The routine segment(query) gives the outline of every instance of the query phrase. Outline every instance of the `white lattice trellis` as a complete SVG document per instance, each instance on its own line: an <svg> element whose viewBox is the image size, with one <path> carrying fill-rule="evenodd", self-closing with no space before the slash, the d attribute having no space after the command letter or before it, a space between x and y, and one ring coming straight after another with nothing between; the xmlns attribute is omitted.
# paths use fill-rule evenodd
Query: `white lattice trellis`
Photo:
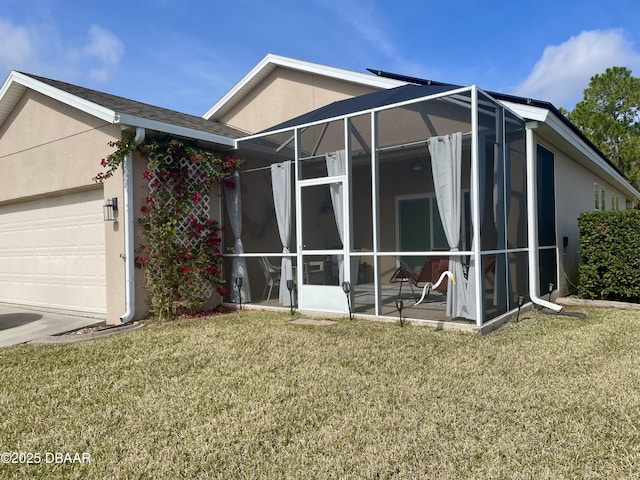
<svg viewBox="0 0 640 480"><path fill-rule="evenodd" d="M200 192L201 199L197 202L192 202L192 210L183 212L177 224L178 233L175 238L186 248L195 248L201 240L198 238L190 238L182 234L190 228L190 217L210 219L210 196L208 191L206 192ZM176 168L182 171L186 169L187 173L184 183L183 188L186 188L190 195L195 195L196 191L193 187L194 181L207 175L200 162L193 162L186 158L182 157L177 160L171 155L166 155L163 162L165 166ZM156 170L150 169L149 174L148 187L151 194L159 189L174 189L175 185L163 183ZM203 298L209 298L213 293L213 286L209 281L205 281L200 285L191 285L191 288L196 289L198 294ZM162 197L169 198L163 207L170 207L172 195L170 194Z"/></svg>

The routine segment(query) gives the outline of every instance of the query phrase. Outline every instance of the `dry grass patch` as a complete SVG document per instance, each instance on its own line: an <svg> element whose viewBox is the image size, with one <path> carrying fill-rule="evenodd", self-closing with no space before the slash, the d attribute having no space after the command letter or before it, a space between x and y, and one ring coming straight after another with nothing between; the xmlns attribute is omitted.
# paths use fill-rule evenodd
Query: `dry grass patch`
<svg viewBox="0 0 640 480"><path fill-rule="evenodd" d="M152 324L138 331L80 344L45 346L18 346L0 350L0 412L0 443L2 450L32 452L90 452L92 460L90 465L0 465L0 478L524 478L640 478L640 437L639 314L612 310L590 310L587 320L546 316L533 312L486 337L364 321L341 321L330 327L291 325L288 313L247 312L172 324Z"/></svg>

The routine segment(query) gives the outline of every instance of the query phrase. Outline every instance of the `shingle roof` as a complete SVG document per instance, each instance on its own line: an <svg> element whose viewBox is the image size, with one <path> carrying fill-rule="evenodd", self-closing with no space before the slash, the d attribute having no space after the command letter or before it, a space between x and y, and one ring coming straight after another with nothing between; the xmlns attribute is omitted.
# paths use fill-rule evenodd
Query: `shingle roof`
<svg viewBox="0 0 640 480"><path fill-rule="evenodd" d="M196 130L219 135L234 139L246 136L246 133L215 121L210 121L203 118L156 106L114 95L59 81L26 73L22 74L53 87L108 109L112 110L118 114L125 114Z"/></svg>
<svg viewBox="0 0 640 480"><path fill-rule="evenodd" d="M309 123L320 121L353 113L393 104L413 99L462 88L458 86L445 84L421 85L413 85L406 85L370 93L334 102L265 130L267 132Z"/></svg>

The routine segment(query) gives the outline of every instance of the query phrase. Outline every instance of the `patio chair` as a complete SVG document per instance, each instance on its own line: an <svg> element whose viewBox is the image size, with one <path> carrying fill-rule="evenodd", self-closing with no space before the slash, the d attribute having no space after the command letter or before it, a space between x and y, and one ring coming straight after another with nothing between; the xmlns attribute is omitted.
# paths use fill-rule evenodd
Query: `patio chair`
<svg viewBox="0 0 640 480"><path fill-rule="evenodd" d="M259 257L258 259L264 275L265 277L265 285L262 296L264 300L270 300L274 286L279 287L280 283L281 273L281 269L271 264L267 257ZM275 291L278 292L278 289Z"/></svg>
<svg viewBox="0 0 640 480"><path fill-rule="evenodd" d="M400 298L402 294L402 284L407 283L411 290L411 294L415 301L416 297L413 286L421 290L427 285L435 283L439 278L448 268L449 259L445 257L427 257L421 270L417 271L413 270L404 262L400 261L400 265L395 271L390 279L390 283L400 283L398 295ZM442 291L446 291L447 287L447 282L443 282L434 290ZM427 297L431 290L430 288L426 293Z"/></svg>

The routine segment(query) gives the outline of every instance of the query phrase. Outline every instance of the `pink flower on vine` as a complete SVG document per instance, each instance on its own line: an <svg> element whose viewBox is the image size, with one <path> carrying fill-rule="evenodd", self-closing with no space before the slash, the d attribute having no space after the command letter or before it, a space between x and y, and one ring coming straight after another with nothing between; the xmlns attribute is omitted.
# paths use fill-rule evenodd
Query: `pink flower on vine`
<svg viewBox="0 0 640 480"><path fill-rule="evenodd" d="M193 195L192 200L193 202L199 203L202 199L202 195L198 192L197 192Z"/></svg>
<svg viewBox="0 0 640 480"><path fill-rule="evenodd" d="M144 256L141 256L136 259L137 261L138 266L141 268L149 264L149 258Z"/></svg>
<svg viewBox="0 0 640 480"><path fill-rule="evenodd" d="M236 183L232 180L231 179L227 179L223 181L225 182L224 183L225 187L230 188L232 189L236 187Z"/></svg>
<svg viewBox="0 0 640 480"><path fill-rule="evenodd" d="M182 267L180 270L180 274L183 275L185 275L191 271L191 268L189 267Z"/></svg>
<svg viewBox="0 0 640 480"><path fill-rule="evenodd" d="M142 174L142 178L146 180L152 180L150 179L154 176L153 175L149 170L145 170Z"/></svg>
<svg viewBox="0 0 640 480"><path fill-rule="evenodd" d="M232 156L227 156L224 165L224 167L228 169L232 169L236 167L236 158Z"/></svg>
<svg viewBox="0 0 640 480"><path fill-rule="evenodd" d="M149 212L149 208L145 205L143 205L140 209L141 212L145 214Z"/></svg>
<svg viewBox="0 0 640 480"><path fill-rule="evenodd" d="M205 272L211 275L217 275L220 273L220 269L214 266L207 266L205 270L207 271Z"/></svg>

